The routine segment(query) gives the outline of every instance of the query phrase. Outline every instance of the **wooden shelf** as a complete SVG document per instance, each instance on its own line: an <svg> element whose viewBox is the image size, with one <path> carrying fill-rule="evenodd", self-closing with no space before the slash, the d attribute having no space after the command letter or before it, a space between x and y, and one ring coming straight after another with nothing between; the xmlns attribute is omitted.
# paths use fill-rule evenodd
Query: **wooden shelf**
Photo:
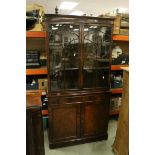
<svg viewBox="0 0 155 155"><path fill-rule="evenodd" d="M26 75L42 75L47 74L47 68L43 67L42 68L28 69L26 69Z"/></svg>
<svg viewBox="0 0 155 155"><path fill-rule="evenodd" d="M33 38L45 38L46 36L46 32L42 31L26 31L26 37Z"/></svg>
<svg viewBox="0 0 155 155"><path fill-rule="evenodd" d="M113 35L113 40L118 41L129 41L129 36L121 35Z"/></svg>
<svg viewBox="0 0 155 155"><path fill-rule="evenodd" d="M111 65L111 70L122 70L121 67L129 67L129 65Z"/></svg>
<svg viewBox="0 0 155 155"><path fill-rule="evenodd" d="M118 94L123 92L123 88L115 88L111 89L112 94Z"/></svg>
<svg viewBox="0 0 155 155"><path fill-rule="evenodd" d="M110 110L110 115L118 115L119 114L119 110L112 110L111 112Z"/></svg>

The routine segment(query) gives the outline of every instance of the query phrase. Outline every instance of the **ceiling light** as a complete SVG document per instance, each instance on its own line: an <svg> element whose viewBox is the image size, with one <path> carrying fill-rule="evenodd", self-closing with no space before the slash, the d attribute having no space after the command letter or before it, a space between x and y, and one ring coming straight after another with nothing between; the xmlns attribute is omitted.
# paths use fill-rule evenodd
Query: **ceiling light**
<svg viewBox="0 0 155 155"><path fill-rule="evenodd" d="M60 9L65 9L63 10L67 9L65 10L71 10L76 6L79 4L76 2L62 2L59 8Z"/></svg>
<svg viewBox="0 0 155 155"><path fill-rule="evenodd" d="M84 12L82 11L73 11L73 12L69 14L71 15L76 15L80 16L84 14Z"/></svg>
<svg viewBox="0 0 155 155"><path fill-rule="evenodd" d="M89 29L88 28L84 28L84 31L88 31Z"/></svg>
<svg viewBox="0 0 155 155"><path fill-rule="evenodd" d="M90 28L97 28L97 26L90 26Z"/></svg>
<svg viewBox="0 0 155 155"><path fill-rule="evenodd" d="M73 28L73 26L71 25L68 27Z"/></svg>
<svg viewBox="0 0 155 155"><path fill-rule="evenodd" d="M73 31L79 31L79 29L73 29Z"/></svg>

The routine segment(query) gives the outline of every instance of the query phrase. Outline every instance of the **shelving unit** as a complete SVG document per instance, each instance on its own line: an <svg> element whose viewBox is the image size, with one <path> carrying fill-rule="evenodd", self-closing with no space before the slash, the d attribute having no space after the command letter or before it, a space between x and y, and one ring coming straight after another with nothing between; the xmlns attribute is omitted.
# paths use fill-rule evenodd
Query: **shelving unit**
<svg viewBox="0 0 155 155"><path fill-rule="evenodd" d="M26 90L26 94L29 95L36 95L37 94L41 96L42 95L46 95L46 90Z"/></svg>
<svg viewBox="0 0 155 155"><path fill-rule="evenodd" d="M45 44L46 32L42 31L27 31L26 34L26 41L27 39L26 49L31 50L36 50L36 49L41 51L41 53L45 52L46 54L45 49ZM44 76L46 76L48 72L47 70L47 66L41 66L43 67L35 68L30 68L26 69L26 75L27 77L36 76L38 77L46 75ZM43 90L39 89L37 90L26 90L26 95L30 97L31 98L33 98L30 100L34 100L37 96L38 98L38 100L36 100L36 103L41 105L42 103L41 104L41 99L42 95L47 95L47 90ZM48 114L48 111L47 110L43 110L42 113L43 116Z"/></svg>
<svg viewBox="0 0 155 155"><path fill-rule="evenodd" d="M129 36L125 35L113 35L113 42L117 43L122 49L124 51L128 53L129 51L128 52L129 48ZM129 65L111 65L111 71L122 71L122 68L120 67L129 67ZM111 90L112 96L117 95L122 94L123 90L123 88L112 88ZM117 108L116 110L112 110L110 111L110 115L117 115L119 114L119 110Z"/></svg>
<svg viewBox="0 0 155 155"><path fill-rule="evenodd" d="M42 31L27 31L26 33L26 37L29 38L45 38L46 36L46 32Z"/></svg>
<svg viewBox="0 0 155 155"><path fill-rule="evenodd" d="M113 41L129 41L129 36L123 35L113 35Z"/></svg>
<svg viewBox="0 0 155 155"><path fill-rule="evenodd" d="M44 67L40 68L30 69L26 69L26 75L42 75L47 74L47 66L46 68Z"/></svg>
<svg viewBox="0 0 155 155"><path fill-rule="evenodd" d="M119 110L112 110L111 112L110 110L110 115L118 115L119 114Z"/></svg>
<svg viewBox="0 0 155 155"><path fill-rule="evenodd" d="M114 88L116 89L111 89L112 94L118 94L123 92L123 88Z"/></svg>
<svg viewBox="0 0 155 155"><path fill-rule="evenodd" d="M128 65L112 65L111 68L112 71L117 70L122 70L121 67L128 67Z"/></svg>

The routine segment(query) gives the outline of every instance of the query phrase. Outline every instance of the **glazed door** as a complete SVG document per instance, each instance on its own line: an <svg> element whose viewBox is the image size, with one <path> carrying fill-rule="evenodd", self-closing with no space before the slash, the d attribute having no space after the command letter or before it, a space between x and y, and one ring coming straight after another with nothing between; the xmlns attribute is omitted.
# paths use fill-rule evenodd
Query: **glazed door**
<svg viewBox="0 0 155 155"><path fill-rule="evenodd" d="M79 25L71 24L49 24L49 41L50 69L49 71L50 75L50 91L54 91L73 90L77 90L79 87L79 69L80 57L79 59L80 51L80 27Z"/></svg>
<svg viewBox="0 0 155 155"><path fill-rule="evenodd" d="M68 141L79 138L80 136L80 108L79 104L71 103L69 104L59 104L61 105L55 104L56 105L50 104L49 107L49 131L50 141L53 143L62 143L66 141Z"/></svg>
<svg viewBox="0 0 155 155"><path fill-rule="evenodd" d="M111 29L112 28L99 25L84 25L84 34L83 39L84 37L83 43L84 41L83 54L83 87L84 89L93 88L102 88L109 89L109 70L110 64L109 60L110 56L111 38Z"/></svg>

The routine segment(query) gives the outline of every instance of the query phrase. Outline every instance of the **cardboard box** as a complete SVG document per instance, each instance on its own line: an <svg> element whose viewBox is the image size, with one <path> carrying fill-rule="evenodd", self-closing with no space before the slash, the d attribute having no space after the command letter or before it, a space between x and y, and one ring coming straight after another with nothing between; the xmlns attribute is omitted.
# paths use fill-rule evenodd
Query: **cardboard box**
<svg viewBox="0 0 155 155"><path fill-rule="evenodd" d="M121 16L116 16L116 17L114 21L114 27L120 27L121 21Z"/></svg>
<svg viewBox="0 0 155 155"><path fill-rule="evenodd" d="M119 34L120 32L120 27L114 27L113 30L113 34Z"/></svg>
<svg viewBox="0 0 155 155"><path fill-rule="evenodd" d="M115 21L114 19L114 23L113 34L119 34L120 32L120 28L121 20L121 16L116 16Z"/></svg>
<svg viewBox="0 0 155 155"><path fill-rule="evenodd" d="M47 88L47 79L38 79L38 81L39 89L43 89L46 90Z"/></svg>
<svg viewBox="0 0 155 155"><path fill-rule="evenodd" d="M123 21L122 20L120 26L123 27L129 27L129 22Z"/></svg>
<svg viewBox="0 0 155 155"><path fill-rule="evenodd" d="M120 29L120 34L123 35L129 35L129 29Z"/></svg>

